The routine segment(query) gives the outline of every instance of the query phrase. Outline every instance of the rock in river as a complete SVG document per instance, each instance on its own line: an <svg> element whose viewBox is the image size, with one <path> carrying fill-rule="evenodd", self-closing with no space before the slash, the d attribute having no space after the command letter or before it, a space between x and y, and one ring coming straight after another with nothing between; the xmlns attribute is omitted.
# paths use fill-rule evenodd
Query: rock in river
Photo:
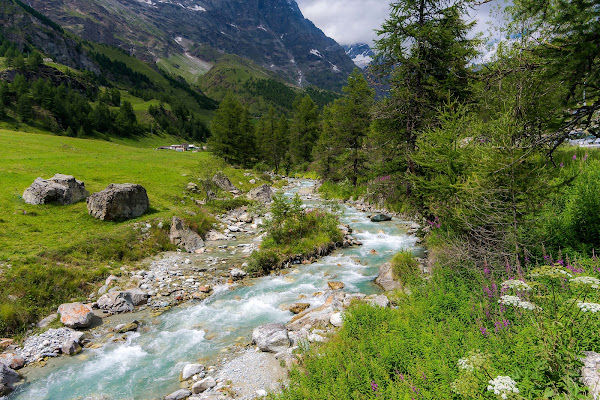
<svg viewBox="0 0 600 400"><path fill-rule="evenodd" d="M390 291L401 288L400 282L396 280L393 273L393 269L391 263L388 262L380 266L379 271L378 277L375 279L375 283L381 287L386 291Z"/></svg>
<svg viewBox="0 0 600 400"><path fill-rule="evenodd" d="M328 285L331 290L340 290L344 288L345 286L343 282L328 282Z"/></svg>
<svg viewBox="0 0 600 400"><path fill-rule="evenodd" d="M66 205L75 203L84 199L90 194L85 188L85 184L69 175L57 174L53 177L48 179L37 178L29 188L27 188L23 194L23 199L26 203L34 205L47 204L55 204Z"/></svg>
<svg viewBox="0 0 600 400"><path fill-rule="evenodd" d="M181 374L181 380L184 381L188 380L194 376L195 375L200 373L204 371L204 366L200 364L188 364L184 366L184 367Z"/></svg>
<svg viewBox="0 0 600 400"><path fill-rule="evenodd" d="M278 353L285 350L290 347L290 341L287 328L283 324L277 323L273 323L260 326L254 329L252 336L252 342L259 347L261 351L266 352Z"/></svg>
<svg viewBox="0 0 600 400"><path fill-rule="evenodd" d="M0 363L0 396L2 396L9 393L13 391L12 385L20 381L21 379L21 375L10 368L4 364Z"/></svg>
<svg viewBox="0 0 600 400"><path fill-rule="evenodd" d="M378 222L391 221L392 219L392 217L388 215L384 214L378 214L373 216L369 219L373 222Z"/></svg>
<svg viewBox="0 0 600 400"><path fill-rule="evenodd" d="M94 316L93 312L90 306L80 303L67 303L60 306L59 305L58 312L61 316L60 321L68 327L73 328L83 328L88 327L91 323Z"/></svg>
<svg viewBox="0 0 600 400"><path fill-rule="evenodd" d="M87 203L89 214L98 219L110 221L116 221L125 220L138 217L144 214L149 209L149 200L145 189L140 185L127 183L125 184L111 184L104 190L100 192L94 193L88 198Z"/></svg>

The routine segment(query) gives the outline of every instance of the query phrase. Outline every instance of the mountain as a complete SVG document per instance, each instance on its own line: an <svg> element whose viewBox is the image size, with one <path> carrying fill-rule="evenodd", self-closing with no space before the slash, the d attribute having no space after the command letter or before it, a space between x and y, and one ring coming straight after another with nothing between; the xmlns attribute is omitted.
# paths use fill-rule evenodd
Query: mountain
<svg viewBox="0 0 600 400"><path fill-rule="evenodd" d="M367 68L369 64L374 60L375 54L369 45L364 43L356 43L358 44L348 45L342 46L346 53L359 68L363 69Z"/></svg>
<svg viewBox="0 0 600 400"><path fill-rule="evenodd" d="M195 46L208 46L220 53L235 54L244 57L300 86L315 85L325 89L338 90L343 86L354 65L341 46L327 36L310 21L305 18L294 0L30 0L31 6L69 30L88 40L118 46L142 59L173 67L194 64L198 73L203 73L211 68L210 62L194 56L188 51Z"/></svg>

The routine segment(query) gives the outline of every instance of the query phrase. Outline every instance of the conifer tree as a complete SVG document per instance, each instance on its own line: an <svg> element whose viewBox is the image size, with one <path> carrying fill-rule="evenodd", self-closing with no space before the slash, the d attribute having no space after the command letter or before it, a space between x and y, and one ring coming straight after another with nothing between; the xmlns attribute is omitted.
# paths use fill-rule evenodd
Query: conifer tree
<svg viewBox="0 0 600 400"><path fill-rule="evenodd" d="M210 142L211 147L214 153L230 163L248 165L251 161L254 155L254 132L250 123L249 114L247 110L232 93L228 93L221 103L212 121L212 136Z"/></svg>
<svg viewBox="0 0 600 400"><path fill-rule="evenodd" d="M18 98L16 110L17 114L20 118L22 122L27 123L31 121L34 117L33 106L33 101L32 96L26 93L22 95Z"/></svg>
<svg viewBox="0 0 600 400"><path fill-rule="evenodd" d="M299 164L311 161L313 147L319 136L319 118L318 107L308 94L304 96L298 96L294 102L293 109L293 115L290 128L290 151L293 164Z"/></svg>

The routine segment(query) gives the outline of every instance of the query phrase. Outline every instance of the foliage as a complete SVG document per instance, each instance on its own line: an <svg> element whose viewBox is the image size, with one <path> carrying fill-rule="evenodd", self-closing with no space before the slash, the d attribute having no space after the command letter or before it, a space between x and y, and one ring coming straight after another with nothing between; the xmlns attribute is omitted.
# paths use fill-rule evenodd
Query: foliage
<svg viewBox="0 0 600 400"><path fill-rule="evenodd" d="M303 96L298 95L294 102L293 109L293 114L290 126L290 152L291 158L294 164L299 164L304 162L308 162L312 160L312 149L319 135L319 120L318 107L308 94Z"/></svg>
<svg viewBox="0 0 600 400"><path fill-rule="evenodd" d="M317 209L305 210L302 206L302 202L297 194L291 201L286 200L282 194L275 194L271 207L272 217L268 223L267 234L262 243L260 250L252 253L247 270L250 274L263 275L273 270L282 268L286 264L299 258L315 256L322 254L332 246L342 241L342 236L338 226L339 222L336 216L326 211Z"/></svg>
<svg viewBox="0 0 600 400"><path fill-rule="evenodd" d="M290 384L277 399L327 398L346 399L425 399L452 398L460 393L461 398L493 399L508 398L589 398L574 372L579 373L581 351L597 349L600 342L595 332L600 325L595 305L578 306L574 298L585 304L598 299L598 290L587 284L569 280L568 276L560 273L560 277L536 276L526 283L524 276L538 272L535 265L490 267L481 273L474 273L457 262L449 267L437 266L429 280L411 288L412 295L398 298L394 309L376 307L358 302L345 313L343 327L325 344L313 344L301 356L300 365L292 371ZM560 267L571 274L598 277L598 260L592 259L576 264ZM502 304L508 294L516 294L522 307ZM527 301L534 302L544 309L529 310ZM588 312L581 312L582 307L587 307ZM546 279L554 279L554 286Z"/></svg>
<svg viewBox="0 0 600 400"><path fill-rule="evenodd" d="M407 251L403 251L396 254L391 261L392 270L395 278L400 281L405 285L411 283L409 284L414 284L418 280L420 273L418 269L418 263L413 254Z"/></svg>

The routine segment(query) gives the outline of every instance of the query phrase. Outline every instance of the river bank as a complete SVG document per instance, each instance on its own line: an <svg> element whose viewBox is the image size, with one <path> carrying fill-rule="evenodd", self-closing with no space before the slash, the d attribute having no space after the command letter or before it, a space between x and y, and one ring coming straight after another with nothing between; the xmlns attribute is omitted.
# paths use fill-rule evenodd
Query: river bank
<svg viewBox="0 0 600 400"><path fill-rule="evenodd" d="M131 276L146 277L138 271L152 272L151 265L172 268L176 266L181 274L170 274L163 292L156 292L167 299L166 288L209 286L213 290L205 300L190 300L161 314L161 309L148 306L146 319L138 331L119 334L118 339L124 341L108 341L100 348L86 348L84 352L64 363L52 361L46 368L38 369L38 373L27 372L28 384L11 396L11 399L24 399L26 395L37 394L40 399L85 397L98 393L120 398L143 399L156 398L161 391L165 394L168 388L177 389L179 385L177 377L186 363L200 362L207 367L215 364L220 355L249 344L248 334L256 327L264 323L289 321L294 315L280 306L298 302L300 295L314 310L327 302L327 282L340 281L346 283L346 290L355 293L373 294L380 292L372 283L377 266L399 249L413 246L415 239L404 235L398 221L376 225L370 222L364 214L347 207L342 218L355 229L357 238L365 244L364 248L343 249L312 264L298 266L278 276L261 278L247 283L233 280L230 270L232 263L243 264L245 244L253 244L249 236L246 241L241 234L235 242L236 246L216 247L213 253L197 254L173 253L150 261ZM111 369L116 361L124 364L118 366L126 376L122 378L113 376ZM291 195L311 182L301 182L286 190ZM306 203L319 202L311 194ZM143 383L154 378L159 385ZM201 279L201 275L212 277L210 281ZM105 383L96 384L94 379ZM136 315L137 320L145 319Z"/></svg>

